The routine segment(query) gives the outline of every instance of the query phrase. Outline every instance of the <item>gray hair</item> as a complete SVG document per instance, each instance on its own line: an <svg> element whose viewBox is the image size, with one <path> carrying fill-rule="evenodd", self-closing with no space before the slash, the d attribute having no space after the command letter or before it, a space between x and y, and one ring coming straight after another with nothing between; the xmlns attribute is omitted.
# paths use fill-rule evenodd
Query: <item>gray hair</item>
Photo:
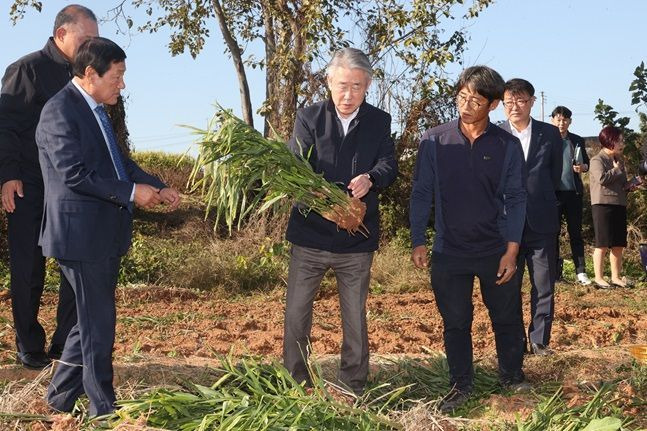
<svg viewBox="0 0 647 431"><path fill-rule="evenodd" d="M56 37L56 30L62 26L69 23L76 24L81 17L97 22L97 19L94 13L88 8L84 6L76 4L70 4L59 11L55 18L54 26L53 31L53 36Z"/></svg>
<svg viewBox="0 0 647 431"><path fill-rule="evenodd" d="M364 52L355 48L347 47L336 51L327 67L326 74L330 78L335 68L340 67L351 69L360 69L366 72L369 80L372 79L373 71L370 61Z"/></svg>

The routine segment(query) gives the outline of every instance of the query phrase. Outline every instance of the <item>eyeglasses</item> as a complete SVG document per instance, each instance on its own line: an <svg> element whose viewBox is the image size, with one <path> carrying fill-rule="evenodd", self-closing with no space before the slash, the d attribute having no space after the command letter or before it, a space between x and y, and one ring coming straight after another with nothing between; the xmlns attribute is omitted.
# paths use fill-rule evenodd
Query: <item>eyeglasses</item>
<svg viewBox="0 0 647 431"><path fill-rule="evenodd" d="M336 90L341 93L346 93L349 91L353 94L358 94L366 91L365 87L363 85L357 84L347 85L349 84L336 84L335 87Z"/></svg>
<svg viewBox="0 0 647 431"><path fill-rule="evenodd" d="M521 108L525 107L531 100L532 99L517 99L513 100L503 101L504 108L505 107L509 109L513 107L515 105Z"/></svg>
<svg viewBox="0 0 647 431"><path fill-rule="evenodd" d="M464 105L466 104L472 109L476 110L480 108L485 104L477 101L477 100L473 98L469 98L459 93L456 97L456 102L459 107Z"/></svg>

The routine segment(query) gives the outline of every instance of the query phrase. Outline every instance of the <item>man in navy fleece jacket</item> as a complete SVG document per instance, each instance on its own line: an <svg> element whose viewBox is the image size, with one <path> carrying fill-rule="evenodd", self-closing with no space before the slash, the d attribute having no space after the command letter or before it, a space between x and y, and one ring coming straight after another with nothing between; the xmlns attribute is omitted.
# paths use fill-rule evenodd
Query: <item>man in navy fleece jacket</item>
<svg viewBox="0 0 647 431"><path fill-rule="evenodd" d="M451 390L441 405L442 411L451 411L464 403L472 393L474 376L472 357L471 327L473 315L472 294L474 278L479 277L482 296L491 318L495 335L500 378L503 385L513 390L528 389L522 369L524 344L524 335L520 312L520 291L510 281L516 270L516 260L524 225L526 198L524 186L523 155L519 140L489 121L489 112L496 108L503 95L505 82L496 71L484 66L475 66L465 70L458 79L456 101L461 118L426 131L422 136L418 152L410 204L410 220L413 251L412 260L417 268L427 268L426 230L433 206L435 211L435 235L432 249L431 284L444 325L444 343L449 366Z"/></svg>

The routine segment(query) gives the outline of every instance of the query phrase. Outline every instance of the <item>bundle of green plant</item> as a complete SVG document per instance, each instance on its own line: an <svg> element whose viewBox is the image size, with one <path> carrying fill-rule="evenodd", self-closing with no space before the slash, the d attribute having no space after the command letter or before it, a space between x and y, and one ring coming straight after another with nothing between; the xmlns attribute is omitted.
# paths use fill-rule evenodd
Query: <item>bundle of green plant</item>
<svg viewBox="0 0 647 431"><path fill-rule="evenodd" d="M550 397L544 398L529 418L524 421L517 419L517 431L616 431L627 430L632 420L628 418L623 418L622 409L615 405L614 393L615 385L607 384L597 390L589 401L585 404L569 408L567 402L563 397L561 388Z"/></svg>
<svg viewBox="0 0 647 431"><path fill-rule="evenodd" d="M157 390L139 399L119 402L120 407L114 415L107 419L107 426L115 426L135 423L166 430L190 431L195 430L296 430L326 429L335 430L390 430L401 429L400 425L373 411L351 405L332 396L321 379L314 374L314 390L308 390L295 382L287 370L277 363L265 364L254 358L245 358L236 363L230 355L221 361L221 377L210 387L192 384L188 390Z"/></svg>
<svg viewBox="0 0 647 431"><path fill-rule="evenodd" d="M230 230L236 222L239 229L244 217L254 212L260 213L271 207L285 207L285 203L300 202L304 216L312 209L352 234L359 232L367 234L366 229L362 222L366 211L366 205L358 199L350 197L344 190L324 179L322 175L315 173L307 161L308 155L295 156L283 142L266 138L228 111L220 108L205 130L193 128L199 138L198 143L200 147L190 182L196 189L201 188L206 198L207 209L216 211L216 224L223 217Z"/></svg>
<svg viewBox="0 0 647 431"><path fill-rule="evenodd" d="M402 411L421 401L439 400L449 392L449 371L446 359L442 354L423 360L417 360L409 359L393 361L390 367L385 365L384 369L371 378L366 396L366 402L369 406L373 404L375 400L380 400L387 394L392 394L396 387L405 389L394 393L398 395L389 402ZM468 403L465 408L473 407L477 400L481 399L499 390L500 386L497 373L479 366L475 367L473 398L475 403Z"/></svg>

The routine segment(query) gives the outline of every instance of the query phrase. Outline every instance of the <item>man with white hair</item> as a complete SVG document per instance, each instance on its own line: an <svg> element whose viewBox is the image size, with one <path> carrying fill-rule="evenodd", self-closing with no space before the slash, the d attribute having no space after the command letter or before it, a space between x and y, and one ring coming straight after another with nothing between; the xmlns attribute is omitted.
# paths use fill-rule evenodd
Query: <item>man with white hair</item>
<svg viewBox="0 0 647 431"><path fill-rule="evenodd" d="M313 211L303 215L298 203L293 207L285 238L292 243L285 314L283 358L286 367L297 381L311 384L307 366L314 300L324 274L331 268L335 273L339 292L343 334L339 382L358 395L362 393L367 379L369 354L365 306L368 294L373 253L377 250L379 237L378 191L393 183L397 175L397 165L394 155L394 145L391 135L391 118L389 114L367 103L365 97L372 78L372 67L366 55L358 49L344 48L335 53L327 69L327 80L331 98L298 111L293 134L288 144L293 153L305 156L315 171L322 174L325 179L346 189L350 195L363 201L367 208L364 222L369 235L351 235Z"/></svg>

